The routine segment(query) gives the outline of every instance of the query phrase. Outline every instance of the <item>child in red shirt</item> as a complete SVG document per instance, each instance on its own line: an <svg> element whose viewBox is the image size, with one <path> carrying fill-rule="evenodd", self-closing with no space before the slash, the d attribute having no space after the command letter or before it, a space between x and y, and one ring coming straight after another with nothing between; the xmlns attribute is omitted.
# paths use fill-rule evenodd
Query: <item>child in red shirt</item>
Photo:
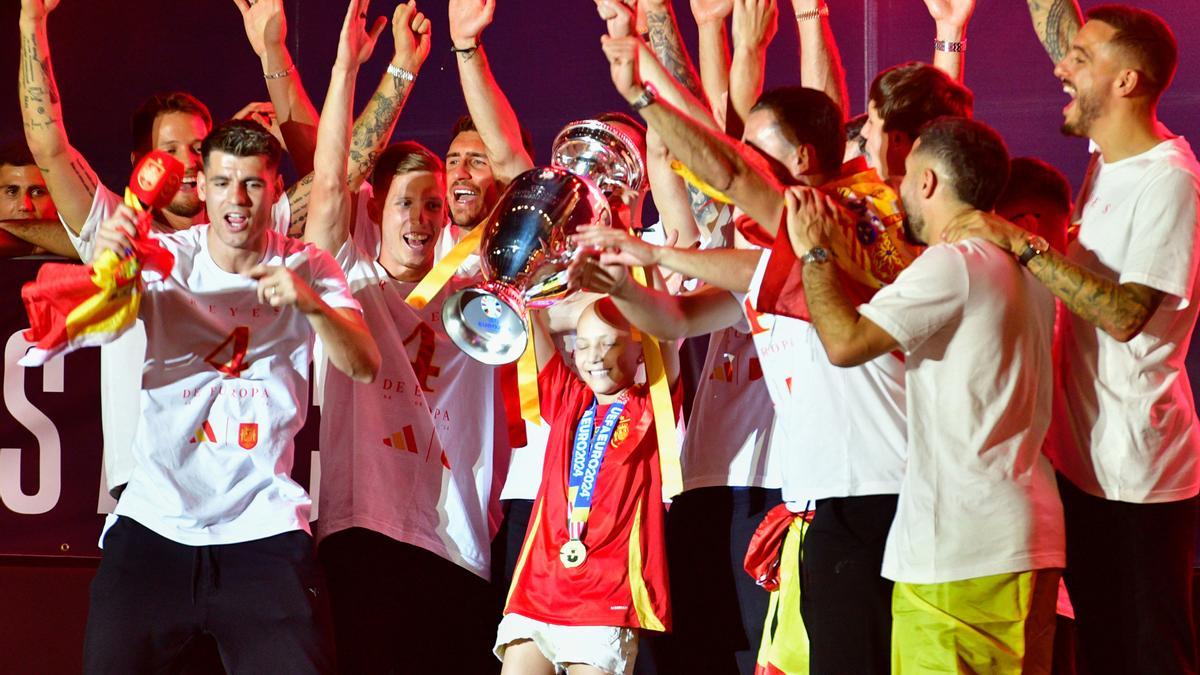
<svg viewBox="0 0 1200 675"><path fill-rule="evenodd" d="M670 624L662 494L657 442L647 386L633 382L643 354L628 322L606 297L585 309L577 322L574 356L576 375L549 344L538 353L554 355L541 365L539 385L542 414L551 424L542 480L531 521L514 574L504 618L499 627L495 651L504 663L503 673L542 673L570 669L571 675L631 672L637 651L637 629L666 631ZM674 390L678 374L678 358L673 349L665 349L664 364ZM540 347L545 331L535 328Z"/></svg>

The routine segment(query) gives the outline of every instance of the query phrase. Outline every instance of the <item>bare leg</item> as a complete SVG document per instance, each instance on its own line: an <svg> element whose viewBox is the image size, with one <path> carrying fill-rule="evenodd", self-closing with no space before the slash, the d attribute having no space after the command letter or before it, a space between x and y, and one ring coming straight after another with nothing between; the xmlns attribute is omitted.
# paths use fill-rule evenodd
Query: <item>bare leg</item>
<svg viewBox="0 0 1200 675"><path fill-rule="evenodd" d="M530 640L522 640L511 644L505 647L501 675L555 675L555 667L543 655L534 642Z"/></svg>
<svg viewBox="0 0 1200 675"><path fill-rule="evenodd" d="M594 666L586 664L577 664L569 664L567 667L567 675L606 675L606 672Z"/></svg>

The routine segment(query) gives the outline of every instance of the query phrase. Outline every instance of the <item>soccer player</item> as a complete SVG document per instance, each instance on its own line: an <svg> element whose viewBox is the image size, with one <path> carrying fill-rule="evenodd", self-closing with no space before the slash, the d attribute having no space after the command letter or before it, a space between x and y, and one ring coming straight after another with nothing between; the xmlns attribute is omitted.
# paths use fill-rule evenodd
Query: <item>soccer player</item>
<svg viewBox="0 0 1200 675"><path fill-rule="evenodd" d="M908 459L895 520L888 535L882 573L894 581L892 673L915 673L964 669L974 672L1050 672L1059 573L1065 563L1062 512L1050 464L1041 451L1051 412L1054 302L1049 292L999 248L978 238L942 244L942 232L961 215L993 208L1008 176L1008 155L1001 138L985 124L947 117L923 128L906 160L902 194L912 237L931 246L867 303L856 306L840 280L829 241L840 215L828 196L796 188L789 195L788 234L797 253L802 255L805 293L813 322L831 364L851 368L898 349L904 351L908 432Z"/></svg>
<svg viewBox="0 0 1200 675"><path fill-rule="evenodd" d="M1072 215L1080 233L1062 254L999 218L975 215L947 234L949 240L983 235L1019 258L1070 310L1060 335L1061 376L1050 446L1066 514L1068 561L1065 577L1075 611L1081 655L1089 672L1185 673L1196 672L1196 646L1191 614L1192 566L1200 488L1200 429L1184 364L1197 317L1198 215L1200 208L1200 168L1187 141L1169 131L1157 117L1157 106L1174 75L1178 59L1176 38L1161 18L1145 10L1118 5L1092 7L1084 23L1071 0L1029 3L1039 37L1057 63L1054 71L1071 100L1063 110L1063 132L1089 139L1097 149Z"/></svg>
<svg viewBox="0 0 1200 675"><path fill-rule="evenodd" d="M320 629L321 585L308 529L309 497L290 477L294 436L305 420L312 341L320 337L334 367L361 381L373 380L381 359L342 273L329 255L271 230L281 149L277 141L257 123L234 121L218 127L202 144L203 167L196 188L214 222L156 238L175 258L167 277L147 281L140 311L147 337L134 468L102 538L105 553L94 581L85 645L85 673L147 672L168 666L184 645L202 632L215 636L226 670L252 672L333 673L333 654ZM133 211L122 205L99 227L97 248L125 251L135 231ZM342 39L363 34L362 0L350 4Z"/></svg>

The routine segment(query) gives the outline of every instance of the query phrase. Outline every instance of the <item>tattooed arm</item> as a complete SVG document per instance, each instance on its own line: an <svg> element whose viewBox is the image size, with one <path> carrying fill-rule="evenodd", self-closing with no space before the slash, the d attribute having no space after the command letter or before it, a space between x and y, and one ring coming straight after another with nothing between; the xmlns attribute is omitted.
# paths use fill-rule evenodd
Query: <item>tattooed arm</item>
<svg viewBox="0 0 1200 675"><path fill-rule="evenodd" d="M47 30L48 15L58 4L58 0L22 0L20 19L20 70L18 80L21 110L26 140L63 221L78 234L86 220L99 184L96 174L78 151L70 145L63 121L60 99L51 64Z"/></svg>
<svg viewBox="0 0 1200 675"><path fill-rule="evenodd" d="M1083 20L1081 12L1076 0L1026 0L1036 34L1052 61L1056 64L1063 59L1078 29L1082 26Z"/></svg>
<svg viewBox="0 0 1200 675"><path fill-rule="evenodd" d="M659 62L668 73L699 101L706 101L705 92L701 85L695 69L688 54L684 48L670 2L663 0L643 0L642 4L645 9L648 32L649 46Z"/></svg>
<svg viewBox="0 0 1200 675"><path fill-rule="evenodd" d="M369 175L379 154L390 138L413 84L403 77L385 73L373 96L355 122L352 133L347 164L347 185L351 192L357 191ZM398 6L394 15L392 28L396 51L390 64L416 74L428 55L430 47L430 23L412 2ZM309 199L314 177L309 174L292 186L287 194L292 211L290 236L300 237L304 235L308 217Z"/></svg>
<svg viewBox="0 0 1200 675"><path fill-rule="evenodd" d="M1118 341L1127 342L1140 333L1166 295L1162 291L1137 283L1121 283L1103 277L1075 263L1052 248L1028 261L1028 269L1073 313L1096 326ZM992 214L974 213L957 220L944 230L943 239L953 242L973 237L983 237L1017 257L1027 246L1028 232Z"/></svg>

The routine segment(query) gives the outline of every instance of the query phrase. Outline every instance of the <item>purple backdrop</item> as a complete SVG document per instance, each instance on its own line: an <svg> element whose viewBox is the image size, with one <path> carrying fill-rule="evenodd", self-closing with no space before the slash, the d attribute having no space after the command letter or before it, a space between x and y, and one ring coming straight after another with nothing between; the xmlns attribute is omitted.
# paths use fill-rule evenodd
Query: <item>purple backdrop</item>
<svg viewBox="0 0 1200 675"><path fill-rule="evenodd" d="M238 11L229 0L66 0L50 19L54 60L71 138L108 182L118 183L128 171L128 116L134 105L148 93L174 88L189 89L208 103L217 117L229 116L248 101L267 99L257 60L245 40ZM598 39L603 28L589 0L500 1L495 23L483 36L499 80L535 139L541 161L555 132L567 121L608 109L626 109L609 82ZM1021 0L979 0L969 36L967 83L976 91L977 116L999 128L1016 154L1034 154L1059 165L1076 184L1082 173L1086 149L1082 140L1061 138L1057 130L1065 98L1052 75L1050 63L1035 38ZM905 60L930 58L933 27L921 0L841 0L831 3L833 24L847 69L853 108L861 111L868 81L879 69ZM434 24L434 46L395 136L420 140L439 153L445 150L450 124L465 110L449 45L444 1L422 5ZM287 0L290 46L318 108L323 97L344 5L340 0ZM1179 74L1165 101L1161 116L1175 132L1200 139L1200 121L1188 113L1200 102L1200 54L1184 40ZM767 86L795 82L797 75L796 34L787 0L781 0L783 21L769 57ZM1138 3L1163 15L1181 37L1200 32L1200 4L1177 0L1143 0ZM11 0L0 7L0 22L12 37L1 54L0 71L16 75L18 2ZM364 103L386 64L387 54L377 53L362 75L357 99ZM0 131L20 133L14 76L7 102L0 105ZM695 30L686 0L674 0L686 39L694 47ZM391 14L391 0L374 0L371 12ZM386 34L378 51L391 53Z"/></svg>

